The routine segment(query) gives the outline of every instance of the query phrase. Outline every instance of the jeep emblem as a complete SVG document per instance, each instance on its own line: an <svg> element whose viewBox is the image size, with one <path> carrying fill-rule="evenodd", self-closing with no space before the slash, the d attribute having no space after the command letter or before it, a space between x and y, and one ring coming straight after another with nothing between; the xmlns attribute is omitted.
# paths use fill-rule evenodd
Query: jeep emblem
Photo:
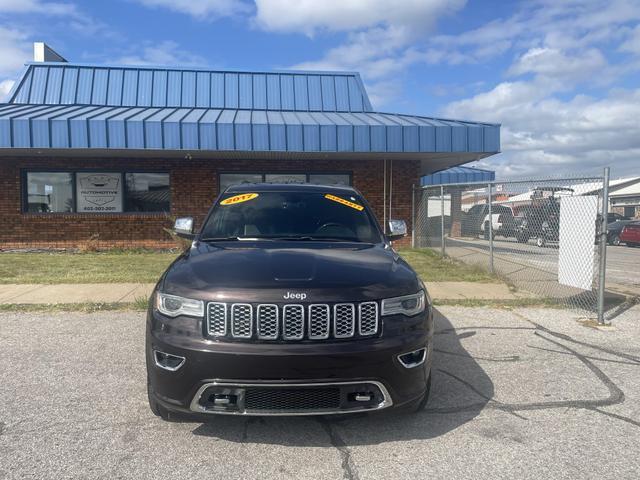
<svg viewBox="0 0 640 480"><path fill-rule="evenodd" d="M305 293L286 292L282 297L286 300L294 299L292 300L304 300L307 298L307 294Z"/></svg>

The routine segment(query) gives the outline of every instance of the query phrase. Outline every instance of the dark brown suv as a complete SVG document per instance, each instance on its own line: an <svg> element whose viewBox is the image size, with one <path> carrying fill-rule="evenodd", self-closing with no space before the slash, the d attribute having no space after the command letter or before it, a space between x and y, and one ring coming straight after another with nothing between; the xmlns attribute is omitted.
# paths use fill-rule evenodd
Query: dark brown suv
<svg viewBox="0 0 640 480"><path fill-rule="evenodd" d="M279 415L338 414L380 410L392 407L423 408L429 396L433 330L431 305L425 286L407 263L393 249L390 242L407 234L404 222L390 221L390 234L384 235L361 194L349 187L310 185L245 184L229 188L217 199L197 235L192 233L193 220L186 218L176 220L176 233L193 240L191 248L174 261L157 284L148 313L146 344L149 401L152 411L166 420L174 412L200 420L211 414Z"/></svg>

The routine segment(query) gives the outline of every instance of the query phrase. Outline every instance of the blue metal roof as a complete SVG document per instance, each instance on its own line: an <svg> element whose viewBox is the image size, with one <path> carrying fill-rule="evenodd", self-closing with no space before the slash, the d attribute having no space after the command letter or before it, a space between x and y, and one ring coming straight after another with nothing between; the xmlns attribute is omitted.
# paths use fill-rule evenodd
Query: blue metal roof
<svg viewBox="0 0 640 480"><path fill-rule="evenodd" d="M287 110L176 108L69 105L6 104L0 106L0 148L124 149L211 150L258 152L353 152L448 153L457 152L496 153L500 147L500 127L496 125L447 120L425 117L373 112L306 112Z"/></svg>
<svg viewBox="0 0 640 480"><path fill-rule="evenodd" d="M26 104L119 106L128 107L168 107L308 111L349 112L365 112L373 110L358 72L256 72L222 71L160 67L102 66L56 62L29 63L9 98L9 103Z"/></svg>
<svg viewBox="0 0 640 480"><path fill-rule="evenodd" d="M493 171L469 167L459 166L421 177L421 186L459 183L467 183L488 181L487 182L495 180L495 172Z"/></svg>
<svg viewBox="0 0 640 480"><path fill-rule="evenodd" d="M500 125L469 122L388 113L374 112L359 74L351 72L256 72L222 71L157 67L102 66L56 62L28 63L10 95L9 103L0 105L0 150L38 148L61 149L101 149L170 150L260 152L350 152L415 154L406 158L418 158L418 154L433 154L440 157L455 153L466 154L465 159L483 157L500 151ZM448 159L444 164L461 163L462 154Z"/></svg>

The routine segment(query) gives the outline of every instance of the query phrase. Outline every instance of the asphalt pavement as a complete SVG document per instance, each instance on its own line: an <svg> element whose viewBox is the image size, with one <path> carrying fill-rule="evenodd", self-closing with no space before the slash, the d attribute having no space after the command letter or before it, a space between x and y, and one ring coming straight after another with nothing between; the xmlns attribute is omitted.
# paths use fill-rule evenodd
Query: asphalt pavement
<svg viewBox="0 0 640 480"><path fill-rule="evenodd" d="M494 241L494 255L531 263L532 265L551 272L557 274L558 255L559 251L556 244L551 244L545 247L538 247L531 241L526 244L521 244L510 238L497 237ZM609 245L607 249L607 279L614 283L634 285L640 287L640 248L634 248L623 245L617 246ZM447 239L447 246L453 248L472 247L488 252L488 241L483 239L460 239Z"/></svg>
<svg viewBox="0 0 640 480"><path fill-rule="evenodd" d="M569 310L442 307L437 315L433 392L426 411L419 414L394 413L316 418L211 417L211 423L167 423L153 416L147 408L144 357L144 314L131 312L65 313L3 313L0 321L0 479L47 478L154 478L295 479L478 478L602 478L637 479L640 465L640 305L616 317L612 327L597 330L581 323L581 319Z"/></svg>

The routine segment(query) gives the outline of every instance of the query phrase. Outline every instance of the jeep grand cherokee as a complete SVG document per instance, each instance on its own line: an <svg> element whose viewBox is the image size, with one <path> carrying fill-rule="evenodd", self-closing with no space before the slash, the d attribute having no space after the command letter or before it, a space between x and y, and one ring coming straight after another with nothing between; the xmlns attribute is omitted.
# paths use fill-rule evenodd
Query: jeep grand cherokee
<svg viewBox="0 0 640 480"><path fill-rule="evenodd" d="M395 407L421 409L429 396L433 327L430 299L423 283L409 265L395 252L390 243L407 233L403 221L389 221L390 235L384 235L364 198L354 188L312 185L245 184L231 187L218 197L197 234L192 233L193 219L176 219L175 232L192 240L191 248L174 261L157 283L148 313L146 344L149 402L152 412L166 420L174 412L200 419L210 414L287 415L336 414L379 410Z"/></svg>

